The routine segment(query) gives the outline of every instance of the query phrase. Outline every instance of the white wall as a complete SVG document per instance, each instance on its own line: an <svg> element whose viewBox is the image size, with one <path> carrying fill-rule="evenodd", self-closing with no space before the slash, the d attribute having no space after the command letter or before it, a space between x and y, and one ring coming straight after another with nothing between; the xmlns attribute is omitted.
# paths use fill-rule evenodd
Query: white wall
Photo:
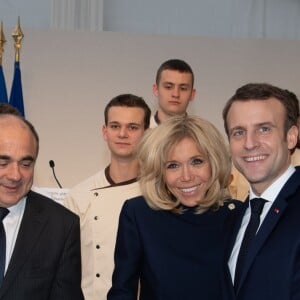
<svg viewBox="0 0 300 300"><path fill-rule="evenodd" d="M53 0L6 0L0 0L0 20L2 20L6 28L13 27L17 24L17 19L19 15L21 18L21 24L27 28L38 28L40 29L45 28L49 28L50 24L51 16L50 11L51 5L51 1L55 1Z"/></svg>
<svg viewBox="0 0 300 300"><path fill-rule="evenodd" d="M149 34L164 34L198 36L228 37L263 38L290 39L300 40L300 1L296 0L187 0L150 0L30 0L0 0L0 18L6 27L15 27L17 17L21 15L21 25L27 28L44 29L50 28L52 29L127 32Z"/></svg>
<svg viewBox="0 0 300 300"><path fill-rule="evenodd" d="M300 39L300 20L299 16L300 8L300 2L293 0L201 0L162 0L154 0L148 1L144 0L103 0L103 4L104 30L112 31L135 32L153 34L164 34L198 36L225 37L266 38L291 39Z"/></svg>
<svg viewBox="0 0 300 300"><path fill-rule="evenodd" d="M35 185L56 187L48 162L51 158L55 161L57 174L64 187L70 187L107 165L108 155L105 144L102 140L100 129L103 124L103 108L110 99L120 93L130 92L144 97L149 103L151 108L155 107L155 100L151 90L157 68L165 59L180 57L190 63L195 72L197 95L189 111L207 118L217 125L219 129L223 131L221 112L225 102L241 84L253 81L257 82L264 81L292 90L299 96L300 90L299 80L300 76L300 41L285 41L205 38L195 37L178 37L135 34L111 33L107 32L97 33L37 30L22 28L25 35L21 56L21 65L26 116L36 127L41 137L40 153L36 168ZM12 43L8 42L5 49L4 66L8 88L10 90L13 62L13 52Z"/></svg>

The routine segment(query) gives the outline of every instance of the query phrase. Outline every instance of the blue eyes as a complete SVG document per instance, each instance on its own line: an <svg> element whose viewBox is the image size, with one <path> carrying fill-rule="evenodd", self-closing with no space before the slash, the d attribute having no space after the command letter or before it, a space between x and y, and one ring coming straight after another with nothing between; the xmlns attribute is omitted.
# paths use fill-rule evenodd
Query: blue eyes
<svg viewBox="0 0 300 300"><path fill-rule="evenodd" d="M194 158L192 159L187 163L193 166L197 166L202 164L204 161L203 159L199 158ZM181 163L179 162L170 162L166 164L166 168L169 169L176 169L180 167L181 165Z"/></svg>
<svg viewBox="0 0 300 300"><path fill-rule="evenodd" d="M203 163L204 161L205 160L198 158L196 158L192 160L192 164L195 165L199 165Z"/></svg>
<svg viewBox="0 0 300 300"><path fill-rule="evenodd" d="M168 163L166 166L167 169L174 169L178 167L178 164L176 163Z"/></svg>
<svg viewBox="0 0 300 300"><path fill-rule="evenodd" d="M241 136L245 135L245 131L241 130L235 130L232 132L232 136Z"/></svg>
<svg viewBox="0 0 300 300"><path fill-rule="evenodd" d="M236 129L232 131L231 136L236 137L241 137L246 136L247 132L247 130L241 129ZM262 126L258 128L255 132L258 134L262 134L269 133L271 131L271 127L269 126Z"/></svg>
<svg viewBox="0 0 300 300"><path fill-rule="evenodd" d="M271 128L269 127L262 127L258 130L263 133L271 131Z"/></svg>

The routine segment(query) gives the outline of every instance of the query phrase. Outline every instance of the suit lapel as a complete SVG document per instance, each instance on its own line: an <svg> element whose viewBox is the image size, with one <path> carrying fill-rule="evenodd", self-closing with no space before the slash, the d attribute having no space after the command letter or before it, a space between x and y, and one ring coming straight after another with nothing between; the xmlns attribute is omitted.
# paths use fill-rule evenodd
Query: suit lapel
<svg viewBox="0 0 300 300"><path fill-rule="evenodd" d="M243 203L237 208L236 215L232 218L228 218L224 225L224 234L225 232L224 241L225 246L224 259L223 263L224 271L221 282L222 286L223 294L223 299L234 299L235 292L232 283L232 278L229 269L228 264L235 241L245 212L249 204L249 199Z"/></svg>
<svg viewBox="0 0 300 300"><path fill-rule="evenodd" d="M249 253L247 257L247 261L245 263L243 272L241 276L240 285L237 290L237 293L246 278L248 272L256 257L258 253L265 243L267 239L280 219L288 205L288 200L290 196L294 194L296 190L299 186L300 180L300 168L290 178L284 186L281 191L278 195L265 218L256 236L255 241L249 249Z"/></svg>
<svg viewBox="0 0 300 300"><path fill-rule="evenodd" d="M10 262L2 285L1 290L0 297L9 288L10 284L14 282L15 278L24 264L30 257L32 250L36 243L46 223L46 220L43 216L42 208L39 204L35 193L30 192L27 197L25 209L22 221L20 226L19 231L16 242Z"/></svg>
<svg viewBox="0 0 300 300"><path fill-rule="evenodd" d="M225 250L226 258L227 263L230 258L231 254L231 253L233 249L237 235L239 231L245 212L249 205L249 197L242 205L242 206L239 210L238 215L234 224L231 228L229 228L224 232L230 232L230 236L226 242L227 246Z"/></svg>
<svg viewBox="0 0 300 300"><path fill-rule="evenodd" d="M281 215L283 214L287 204L284 199L278 199L278 197L271 207L260 228L255 238L254 242L249 249L249 253L248 253L247 257L241 277L240 283L237 292L245 279L250 268L256 257L258 253L265 243L267 239L272 232L275 226L280 219ZM278 213L274 211L275 208L278 209Z"/></svg>

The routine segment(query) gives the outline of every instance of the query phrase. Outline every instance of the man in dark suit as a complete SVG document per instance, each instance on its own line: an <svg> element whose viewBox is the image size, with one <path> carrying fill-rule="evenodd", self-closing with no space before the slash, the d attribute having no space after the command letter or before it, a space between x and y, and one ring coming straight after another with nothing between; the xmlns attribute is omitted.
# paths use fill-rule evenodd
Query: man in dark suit
<svg viewBox="0 0 300 300"><path fill-rule="evenodd" d="M229 246L227 261L229 269L227 282L224 286L224 299L254 300L277 300L300 299L300 168L291 166L291 155L297 143L298 137L297 121L299 110L296 110L290 92L268 84L247 84L238 89L235 94L227 103L223 111L225 129L229 138L231 152L234 165L246 178L250 184L249 196L245 204L244 212L241 216L234 231L232 240ZM254 204L261 203L261 212Z"/></svg>
<svg viewBox="0 0 300 300"><path fill-rule="evenodd" d="M0 211L6 211L5 216L1 224L1 232L5 232L4 239L1 233L0 261L0 300L39 300L48 299L57 300L61 299L78 300L84 299L80 288L81 276L80 241L79 218L67 209L51 200L30 190L33 182L34 166L38 154L39 138L33 126L21 117L4 112L0 117ZM3 244L7 245L3 250Z"/></svg>

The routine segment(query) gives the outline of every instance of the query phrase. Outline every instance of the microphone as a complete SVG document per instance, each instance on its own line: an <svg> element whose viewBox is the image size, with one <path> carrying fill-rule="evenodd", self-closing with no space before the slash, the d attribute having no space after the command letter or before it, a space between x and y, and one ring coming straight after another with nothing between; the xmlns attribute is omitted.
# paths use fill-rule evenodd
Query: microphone
<svg viewBox="0 0 300 300"><path fill-rule="evenodd" d="M52 170L54 178L55 178L55 180L60 188L62 188L62 187L59 181L56 176L54 168L55 166L55 164L53 160L51 160L50 159L49 164Z"/></svg>

